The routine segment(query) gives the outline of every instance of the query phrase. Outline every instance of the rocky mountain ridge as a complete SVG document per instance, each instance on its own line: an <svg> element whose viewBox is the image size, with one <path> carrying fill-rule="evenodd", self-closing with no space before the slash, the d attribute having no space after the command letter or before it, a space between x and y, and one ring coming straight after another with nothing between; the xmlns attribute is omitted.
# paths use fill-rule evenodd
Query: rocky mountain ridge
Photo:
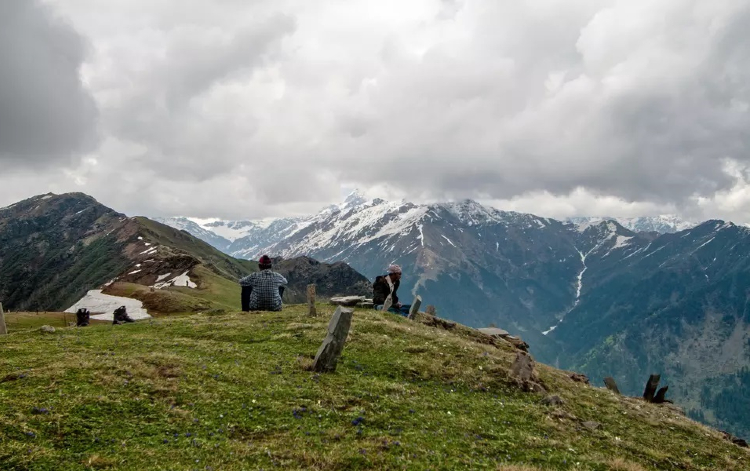
<svg viewBox="0 0 750 471"><path fill-rule="evenodd" d="M239 278L257 270L257 263L233 258L187 232L141 217L128 217L102 205L82 192L59 195L49 194L30 198L0 210L0 300L8 310L63 310L73 305L90 290L101 289L106 293L129 296L135 293L148 298L150 307L165 312L178 312L211 305L187 299L184 292L168 294L160 290L167 288L205 289L217 283L235 286ZM326 264L308 258L279 261L278 271L292 279L284 298L288 301L299 299L308 283L319 283L318 295L323 298L342 294L361 293L368 284L366 279L344 263ZM239 287L235 296L231 294L227 305L239 304Z"/></svg>
<svg viewBox="0 0 750 471"><path fill-rule="evenodd" d="M637 394L648 374L662 372L679 400L696 415L703 414L706 421L744 435L750 434L750 417L730 412L750 397L741 392L729 399L705 386L717 382L735 385L750 364L750 333L744 305L748 298L746 280L750 272L743 255L750 238L750 230L727 221L709 221L678 232L634 231L613 220L586 220L575 224L527 214L495 210L473 201L424 205L363 199L354 195L343 204L329 207L314 216L283 225L284 236L261 248L257 236L248 244L241 238L231 243L230 253L256 256L260 251L283 256L307 255L325 261L343 260L372 279L390 263L399 263L405 269L400 296L407 301L416 293L448 318L477 328L495 324L525 339L538 359L566 368L580 369L595 378L613 375L628 393Z"/></svg>

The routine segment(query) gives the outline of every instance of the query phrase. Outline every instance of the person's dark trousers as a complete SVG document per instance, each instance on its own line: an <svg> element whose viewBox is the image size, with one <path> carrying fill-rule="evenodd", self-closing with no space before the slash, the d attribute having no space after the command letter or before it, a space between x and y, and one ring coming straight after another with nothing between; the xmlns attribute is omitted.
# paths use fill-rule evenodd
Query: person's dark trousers
<svg viewBox="0 0 750 471"><path fill-rule="evenodd" d="M241 304L243 312L248 312L250 309L249 304L250 306L250 298L252 291L252 286L242 286L241 297Z"/></svg>
<svg viewBox="0 0 750 471"><path fill-rule="evenodd" d="M242 286L241 295L241 301L242 311L246 312L250 311L250 298L252 291L252 286ZM285 286L281 286L278 288L280 297L282 297L285 290Z"/></svg>

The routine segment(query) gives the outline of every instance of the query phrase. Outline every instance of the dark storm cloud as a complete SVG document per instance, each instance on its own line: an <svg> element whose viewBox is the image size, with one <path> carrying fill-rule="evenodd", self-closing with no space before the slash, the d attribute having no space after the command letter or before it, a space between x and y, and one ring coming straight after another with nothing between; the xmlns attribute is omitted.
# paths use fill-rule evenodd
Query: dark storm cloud
<svg viewBox="0 0 750 471"><path fill-rule="evenodd" d="M674 210L750 221L750 189L747 176L750 165L750 4L745 0L539 0L532 2L488 2L479 0L345 1L258 0L250 2L193 0L187 9L181 1L110 0L58 0L51 4L89 38L94 52L85 59L84 76L101 115L102 144L77 166L65 169L65 180L119 204L122 210L149 214L238 217L280 215L313 210L337 199L342 186L381 191L385 197L430 200L470 197L546 215L562 215ZM45 14L45 23L70 33L75 40L38 40L52 50L73 43L74 71L83 58L80 38ZM81 97L76 73L71 76L77 92L61 95ZM114 191L112 179L125 182ZM29 153L13 152L17 161Z"/></svg>
<svg viewBox="0 0 750 471"><path fill-rule="evenodd" d="M86 45L84 39L68 24L61 21L48 8L37 1L23 0L5 0L0 3L0 164L8 168L26 166L38 168L48 165L54 160L63 159L92 148L95 141L96 108L93 99L83 86L79 77L79 69L85 58Z"/></svg>

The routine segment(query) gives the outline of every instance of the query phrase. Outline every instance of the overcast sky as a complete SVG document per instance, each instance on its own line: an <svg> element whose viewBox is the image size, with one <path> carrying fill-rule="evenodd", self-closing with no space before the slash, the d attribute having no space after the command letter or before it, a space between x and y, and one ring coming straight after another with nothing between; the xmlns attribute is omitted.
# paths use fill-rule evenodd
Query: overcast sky
<svg viewBox="0 0 750 471"><path fill-rule="evenodd" d="M0 207L39 193L82 191L130 215L252 218L306 214L338 201L355 186L371 196L422 202L471 198L499 207L547 216L600 215L627 216L675 213L690 219L722 218L750 224L750 0L536 0L495 2L476 0L201 0L1 0L0 5Z"/></svg>

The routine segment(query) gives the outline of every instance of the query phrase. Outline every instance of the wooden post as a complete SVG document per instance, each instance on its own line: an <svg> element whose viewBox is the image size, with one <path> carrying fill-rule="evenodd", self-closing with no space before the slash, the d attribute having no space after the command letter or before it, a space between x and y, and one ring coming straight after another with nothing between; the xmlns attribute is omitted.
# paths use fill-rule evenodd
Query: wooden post
<svg viewBox="0 0 750 471"><path fill-rule="evenodd" d="M660 375L650 375L649 379L644 392L643 397L647 402L653 402L655 393L656 393L657 389L660 379Z"/></svg>
<svg viewBox="0 0 750 471"><path fill-rule="evenodd" d="M413 319L415 315L415 314L419 312L419 308L421 305L422 300L420 296L418 295L417 295L412 305L411 305L408 317L409 319Z"/></svg>
<svg viewBox="0 0 750 471"><path fill-rule="evenodd" d="M606 377L604 380L605 385L607 389L619 395L621 394L617 385L613 377Z"/></svg>
<svg viewBox="0 0 750 471"><path fill-rule="evenodd" d="M654 403L659 404L666 402L666 398L665 397L666 393L668 390L668 386L663 386L665 387L660 388L656 394L653 400Z"/></svg>
<svg viewBox="0 0 750 471"><path fill-rule="evenodd" d="M7 329L5 321L4 313L2 305L2 303L0 303L0 335L6 335L7 333Z"/></svg>
<svg viewBox="0 0 750 471"><path fill-rule="evenodd" d="M308 316L312 317L316 317L317 313L315 304L316 300L316 284L308 284L307 287L308 314Z"/></svg>
<svg viewBox="0 0 750 471"><path fill-rule="evenodd" d="M326 337L323 342L316 355L313 366L313 370L317 372L330 372L335 371L338 360L342 352L350 329L353 311L353 309L349 309L338 306L329 323Z"/></svg>

